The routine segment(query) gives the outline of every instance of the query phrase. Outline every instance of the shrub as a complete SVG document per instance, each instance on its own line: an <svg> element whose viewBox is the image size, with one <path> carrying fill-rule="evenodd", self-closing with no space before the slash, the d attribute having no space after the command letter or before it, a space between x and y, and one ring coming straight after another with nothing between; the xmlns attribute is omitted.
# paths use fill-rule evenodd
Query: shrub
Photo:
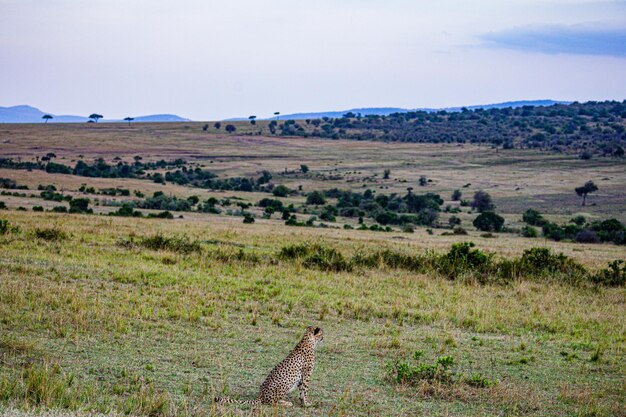
<svg viewBox="0 0 626 417"><path fill-rule="evenodd" d="M123 203L121 207L116 211L109 213L110 216L133 217L142 217L143 215L140 211L134 210L133 205L127 203Z"/></svg>
<svg viewBox="0 0 626 417"><path fill-rule="evenodd" d="M448 220L448 222L451 227L456 226L461 224L461 220L459 217L455 216L451 216Z"/></svg>
<svg viewBox="0 0 626 417"><path fill-rule="evenodd" d="M531 276L571 282L575 282L587 277L587 272L585 268L572 259L562 254L553 254L549 248L535 247L524 251L520 259L515 262L519 273L525 276Z"/></svg>
<svg viewBox="0 0 626 417"><path fill-rule="evenodd" d="M579 232L578 232L575 237L576 242L581 243L600 243L600 239L596 233L597 232L595 232L591 230L584 230Z"/></svg>
<svg viewBox="0 0 626 417"><path fill-rule="evenodd" d="M9 234L9 233L13 234L17 234L20 230L19 226L17 226L11 225L9 221L5 219L0 219L0 235Z"/></svg>
<svg viewBox="0 0 626 417"><path fill-rule="evenodd" d="M491 266L492 262L491 256L484 253L478 249L472 249L476 245L472 242L462 242L453 244L449 252L439 257L437 261L437 268L439 272L451 279L455 279L461 275L475 272L484 273Z"/></svg>
<svg viewBox="0 0 626 417"><path fill-rule="evenodd" d="M538 235L538 230L533 227L529 225L527 225L523 227L521 231L521 235L524 237L531 238L536 238Z"/></svg>
<svg viewBox="0 0 626 417"><path fill-rule="evenodd" d="M504 223L504 218L492 212L482 212L473 222L473 224L478 230L488 232L499 232L502 230Z"/></svg>
<svg viewBox="0 0 626 417"><path fill-rule="evenodd" d="M300 259L305 267L315 267L322 270L331 271L348 271L353 268L346 260L342 254L335 249L318 244L310 244L306 243L304 244L290 245L282 248L278 255L279 259Z"/></svg>
<svg viewBox="0 0 626 417"><path fill-rule="evenodd" d="M490 212L494 210L495 206L490 195L486 192L482 191L477 191L474 195L473 202L472 200L471 207L474 209L482 213L485 212Z"/></svg>
<svg viewBox="0 0 626 417"><path fill-rule="evenodd" d="M61 230L57 228L37 228L34 232L34 236L39 239L50 241L58 241L66 239L67 235Z"/></svg>
<svg viewBox="0 0 626 417"><path fill-rule="evenodd" d="M463 228L459 226L458 226L453 229L454 236L455 235L466 235L468 234L466 230Z"/></svg>
<svg viewBox="0 0 626 417"><path fill-rule="evenodd" d="M157 234L152 236L141 238L138 243L140 245L148 249L155 250L166 250L174 252L188 253L201 251L202 248L199 242L190 240L186 237L166 237L160 234ZM131 239L129 243L133 243Z"/></svg>
<svg viewBox="0 0 626 417"><path fill-rule="evenodd" d="M156 213L157 214L153 213L148 214L148 218L170 219L171 219L175 218L174 217L172 213L168 211L162 211L164 212ZM139 213L140 216L141 214L140 212L136 212L134 213Z"/></svg>
<svg viewBox="0 0 626 417"><path fill-rule="evenodd" d="M543 218L540 212L532 208L525 211L523 215L522 220L529 225L541 227L547 223L547 220Z"/></svg>
<svg viewBox="0 0 626 417"><path fill-rule="evenodd" d="M626 262L623 260L616 260L609 263L608 268L603 269L595 275L591 277L591 280L596 283L609 286L622 286L626 285Z"/></svg>
<svg viewBox="0 0 626 417"><path fill-rule="evenodd" d="M41 206L33 206L32 209L34 212L43 212L44 210L45 209Z"/></svg>
<svg viewBox="0 0 626 417"><path fill-rule="evenodd" d="M70 201L69 204L70 207L69 210L70 213L93 213L93 210L89 209L88 207L89 203L89 199L87 198L75 198Z"/></svg>
<svg viewBox="0 0 626 417"><path fill-rule="evenodd" d="M67 213L67 207L63 206L56 206L52 208L52 212L59 213Z"/></svg>
<svg viewBox="0 0 626 417"><path fill-rule="evenodd" d="M291 192L289 188L284 185L279 185L275 187L274 187L272 191L273 195L279 197L284 197L288 196Z"/></svg>
<svg viewBox="0 0 626 417"><path fill-rule="evenodd" d="M314 192L309 193L307 197L306 204L309 205L322 205L326 203L326 200L324 196L321 192L317 191L312 191Z"/></svg>
<svg viewBox="0 0 626 417"><path fill-rule="evenodd" d="M488 378L479 373L474 373L468 376L454 371L450 368L455 364L454 358L450 356L442 356L437 358L435 362L431 364L420 361L420 357L424 355L422 351L416 351L413 355L413 361L405 361L407 362L396 361L387 365L387 377L395 383L416 386L426 384L441 384L450 386L454 384L463 383L476 388L483 388L490 387L497 384L497 381Z"/></svg>
<svg viewBox="0 0 626 417"><path fill-rule="evenodd" d="M245 217L244 215L243 223L246 224L251 224L255 222L255 218L250 215L246 215Z"/></svg>
<svg viewBox="0 0 626 417"><path fill-rule="evenodd" d="M403 362L397 361L392 365L388 366L388 373L391 379L400 384L417 385L423 381L430 382L438 382L451 385L454 381L454 375L450 368L454 361L452 357L448 356L438 357L434 364L421 363L417 359L415 366L410 362ZM417 352L413 355L415 359L419 358L421 352Z"/></svg>

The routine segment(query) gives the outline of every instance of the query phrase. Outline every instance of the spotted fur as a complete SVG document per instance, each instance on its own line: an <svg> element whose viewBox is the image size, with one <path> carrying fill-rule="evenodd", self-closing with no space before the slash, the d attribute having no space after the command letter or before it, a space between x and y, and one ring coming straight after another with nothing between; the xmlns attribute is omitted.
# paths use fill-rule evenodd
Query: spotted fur
<svg viewBox="0 0 626 417"><path fill-rule="evenodd" d="M232 403L257 405L262 404L293 406L291 402L284 400L288 393L298 387L302 406L306 407L311 405L307 397L308 393L308 386L313 369L315 357L314 351L318 343L323 340L323 331L320 327L309 326L301 340L285 359L278 364L269 374L261 385L259 396L254 400L239 401L221 397L215 398L215 402L226 404Z"/></svg>

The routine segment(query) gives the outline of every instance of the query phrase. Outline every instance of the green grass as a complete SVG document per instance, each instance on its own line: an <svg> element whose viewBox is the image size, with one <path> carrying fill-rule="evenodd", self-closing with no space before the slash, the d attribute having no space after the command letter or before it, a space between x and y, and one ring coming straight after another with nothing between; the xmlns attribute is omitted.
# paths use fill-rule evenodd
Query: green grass
<svg viewBox="0 0 626 417"><path fill-rule="evenodd" d="M308 324L323 326L326 340L320 347L310 393L314 408L285 410L285 415L447 415L614 416L624 412L626 326L623 321L626 305L623 287L579 286L539 280L477 285L474 281L451 281L437 274L390 266L392 262L405 263L409 260L389 255L423 253L415 248L376 233L314 229L299 234L271 226L8 212L2 214L22 231L0 236L0 406L31 410L57 408L68 410L145 415L238 415L239 406L215 408L210 399L217 394L243 399L254 398L265 375L295 344ZM419 349L425 358L454 357L454 371L474 382L447 384L407 384L389 380L388 364L409 359ZM367 267L336 271L276 257L282 248L301 245L312 240L346 255L384 253ZM43 240L33 234L43 226L65 233L63 240ZM283 415L278 410L262 409L265 415ZM499 382L478 388L483 379ZM364 236L358 241L347 240L348 236ZM442 254L450 248L448 244L436 252Z"/></svg>

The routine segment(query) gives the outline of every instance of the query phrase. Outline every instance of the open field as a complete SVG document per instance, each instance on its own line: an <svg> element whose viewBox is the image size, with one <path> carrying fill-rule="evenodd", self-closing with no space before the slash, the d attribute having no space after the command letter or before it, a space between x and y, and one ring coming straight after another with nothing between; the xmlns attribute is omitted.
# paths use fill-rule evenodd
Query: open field
<svg viewBox="0 0 626 417"><path fill-rule="evenodd" d="M0 196L8 207L0 216L21 229L0 235L0 414L56 410L66 413L94 413L160 416L251 415L249 406L216 407L211 400L216 394L252 400L267 372L291 350L309 323L324 327L325 339L319 349L309 395L313 408L261 409L262 415L323 416L621 416L626 415L626 298L624 287L577 285L528 277L496 284L467 279L450 280L435 271L416 272L383 264L336 271L323 270L278 255L282 248L307 242L334 248L347 257L386 249L403 254L446 253L454 243L471 241L498 260L516 258L532 247L547 247L596 272L613 260L626 258L624 245L557 242L505 233L486 238L469 226L467 236L444 235L445 229L416 228L414 233L347 230L337 227L356 220L340 218L332 228L287 227L279 218L262 219L257 207L255 224L242 224L241 217L182 211L172 220L31 212L35 204L50 208L60 203L39 199L37 185L53 184L66 195L82 196L79 186L130 189L130 197L90 195L97 215L115 210L104 201L134 200L135 189L147 195L159 191L180 197L235 197L253 203L272 194L257 192L216 191L128 178L92 178L25 170L0 169L0 176L30 187L23 192L37 197ZM142 157L147 161L182 158L225 177L258 176L263 169L273 173L273 182L303 191L281 200L301 205L307 192L333 188L404 193L413 186L416 193L437 192L449 203L451 191L459 188L468 199L479 188L489 192L510 226L521 226L521 212L537 207L550 219L566 222L578 213L595 220L614 217L626 222L626 166L621 159L595 158L587 162L570 156L525 150L499 150L471 145L409 144L247 136L265 125L261 122L255 127L239 122L237 135L201 130L202 123L115 125L0 125L0 157L28 159L54 151L57 162L73 166L77 159ZM409 361L418 350L426 364L446 355L454 359L453 371L465 377L479 374L489 382L482 387L458 380L451 384L425 380L415 385L393 382L389 369L397 360ZM142 239L155 236L185 237L187 246L152 248L141 245ZM591 179L601 188L583 208L573 188ZM458 215L467 226L475 215L465 210ZM417 185L422 174L433 180L425 188ZM311 167L307 174L298 171L301 163ZM390 179L383 179L383 169L391 170Z"/></svg>
<svg viewBox="0 0 626 417"><path fill-rule="evenodd" d="M334 188L360 190L366 187L386 193L405 193L407 187L414 187L417 192L436 192L447 198L454 189L461 189L465 198L469 198L477 189L488 191L493 197L499 212L517 215L532 207L568 219L578 213L594 218L614 217L626 223L626 165L622 159L600 157L585 161L571 155L546 153L530 150L506 150L466 144L413 144L270 137L241 135L262 131L267 122L258 122L255 127L239 121L237 134L218 133L211 125L209 132L202 132L202 123L137 124L130 127L124 124L28 125L0 125L1 157L30 159L53 151L57 156L56 162L73 165L81 154L87 162L99 156L110 162L116 156L130 162L136 154L148 160L181 158L204 167L221 176L256 176L264 169L273 173L275 182L294 188L301 186L304 192ZM74 191L82 184L113 187L122 186L133 189L160 190L177 195L205 195L202 191L169 184L164 186L127 179L96 179L32 172L0 170L0 177L12 178L31 186L51 183ZM600 189L590 198L590 204L583 208L573 189L592 179ZM427 187L418 187L418 179L423 175L432 180ZM310 166L309 174L298 173L300 163ZM391 171L390 180L382 179L385 168ZM258 197L244 194L243 198L256 202Z"/></svg>

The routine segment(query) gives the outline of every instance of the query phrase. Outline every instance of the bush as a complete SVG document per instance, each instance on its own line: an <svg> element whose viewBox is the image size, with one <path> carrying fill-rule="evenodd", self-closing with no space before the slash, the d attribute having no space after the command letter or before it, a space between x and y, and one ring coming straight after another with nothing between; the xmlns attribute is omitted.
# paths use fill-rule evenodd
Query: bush
<svg viewBox="0 0 626 417"><path fill-rule="evenodd" d="M70 201L69 204L70 207L69 210L70 213L93 213L93 210L89 209L88 207L89 203L89 199L87 198L75 198Z"/></svg>
<svg viewBox="0 0 626 417"><path fill-rule="evenodd" d="M578 232L575 237L576 242L581 243L600 243L600 239L597 234L597 233L591 230L583 230L579 232Z"/></svg>
<svg viewBox="0 0 626 417"><path fill-rule="evenodd" d="M448 220L449 225L452 227L456 226L461 224L461 220L459 217L455 216L451 216Z"/></svg>
<svg viewBox="0 0 626 417"><path fill-rule="evenodd" d="M538 237L538 230L533 227L529 225L527 225L523 227L521 231L521 235L524 237L530 238L534 238Z"/></svg>
<svg viewBox="0 0 626 417"><path fill-rule="evenodd" d="M43 212L44 210L45 209L41 206L33 206L32 209L34 212Z"/></svg>
<svg viewBox="0 0 626 417"><path fill-rule="evenodd" d="M482 213L485 212L490 212L494 210L495 206L490 195L486 192L482 191L479 191L475 193L471 206L474 209Z"/></svg>
<svg viewBox="0 0 626 417"><path fill-rule="evenodd" d="M286 197L292 192L289 188L284 185L279 185L275 187L274 187L272 191L273 195L279 197Z"/></svg>
<svg viewBox="0 0 626 417"><path fill-rule="evenodd" d="M603 269L596 274L597 275L592 276L592 281L599 284L610 286L622 286L626 285L626 262L623 260L616 260L609 263L608 268Z"/></svg>
<svg viewBox="0 0 626 417"><path fill-rule="evenodd" d="M476 388L486 388L497 384L497 381L485 377L479 373L474 373L468 376L454 371L450 368L455 364L454 358L450 356L439 356L433 364L421 362L420 359L423 355L423 351L416 351L413 355L414 362L410 361L403 362L397 361L387 364L387 374L389 379L396 383L414 386L426 384L436 384L451 385L459 383L463 383Z"/></svg>
<svg viewBox="0 0 626 417"><path fill-rule="evenodd" d="M317 191L312 191L314 192L309 193L307 197L306 204L309 205L322 205L326 203L326 200L324 196L321 192Z"/></svg>
<svg viewBox="0 0 626 417"><path fill-rule="evenodd" d="M0 201L0 209L7 209L7 208L6 204L2 201Z"/></svg>
<svg viewBox="0 0 626 417"><path fill-rule="evenodd" d="M156 214L152 213L148 214L148 218L170 219L171 219L175 218L174 217L172 213L168 211L164 211ZM140 212L136 212L134 213L139 213L140 216L141 214Z"/></svg>
<svg viewBox="0 0 626 417"><path fill-rule="evenodd" d="M37 228L34 232L34 236L39 239L42 239L48 241L58 241L66 239L67 235L61 230L57 228Z"/></svg>
<svg viewBox="0 0 626 417"><path fill-rule="evenodd" d="M140 211L134 210L133 205L127 203L123 203L121 207L116 211L109 213L110 216L133 217L142 217L143 215Z"/></svg>
<svg viewBox="0 0 626 417"><path fill-rule="evenodd" d="M278 255L279 259L300 259L305 267L315 267L322 270L329 271L348 271L353 268L346 260L342 254L335 249L318 244L310 244L306 243L304 244L290 245L282 248Z"/></svg>
<svg viewBox="0 0 626 417"><path fill-rule="evenodd" d="M138 241L138 244L148 249L155 250L166 250L174 252L188 253L201 251L202 248L199 242L190 240L186 237L166 237L160 234L142 238ZM128 243L132 244L132 238Z"/></svg>
<svg viewBox="0 0 626 417"><path fill-rule="evenodd" d="M535 247L524 251L518 262L520 272L529 276L556 278L568 281L575 281L587 275L585 268L572 259L562 254L553 254L549 248Z"/></svg>
<svg viewBox="0 0 626 417"><path fill-rule="evenodd" d="M522 220L529 225L541 227L547 223L547 220L543 218L540 212L532 208L527 210L523 215Z"/></svg>
<svg viewBox="0 0 626 417"><path fill-rule="evenodd" d="M243 223L246 224L251 224L255 222L255 218L249 215L245 215L247 216L244 216Z"/></svg>
<svg viewBox="0 0 626 417"><path fill-rule="evenodd" d="M11 225L9 221L5 219L0 219L0 235L9 234L9 233L13 234L17 234L20 230L19 226L15 226Z"/></svg>
<svg viewBox="0 0 626 417"><path fill-rule="evenodd" d="M462 242L453 244L449 252L439 257L437 261L437 267L438 271L450 279L455 279L461 275L475 272L484 273L488 271L492 264L491 256L484 253L478 249L472 249L476 245L472 242Z"/></svg>
<svg viewBox="0 0 626 417"><path fill-rule="evenodd" d="M504 223L504 218L492 212L482 212L473 222L473 224L478 230L488 232L499 232L502 230Z"/></svg>
<svg viewBox="0 0 626 417"><path fill-rule="evenodd" d="M455 235L466 235L468 234L466 230L463 228L459 226L458 226L453 229L454 236Z"/></svg>
<svg viewBox="0 0 626 417"><path fill-rule="evenodd" d="M63 206L56 206L52 208L52 212L59 213L67 213L67 207Z"/></svg>

